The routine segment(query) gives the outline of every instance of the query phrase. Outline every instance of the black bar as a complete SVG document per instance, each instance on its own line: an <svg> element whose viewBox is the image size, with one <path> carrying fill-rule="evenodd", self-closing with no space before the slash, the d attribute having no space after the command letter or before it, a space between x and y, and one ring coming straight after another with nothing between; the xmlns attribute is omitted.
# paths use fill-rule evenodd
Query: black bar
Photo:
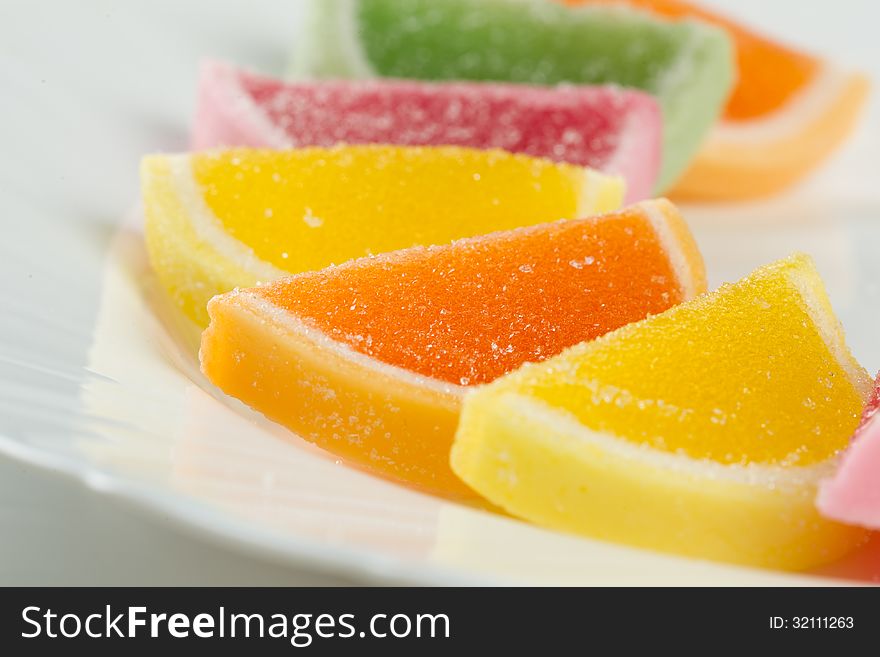
<svg viewBox="0 0 880 657"><path fill-rule="evenodd" d="M437 655L491 647L491 655L510 654L628 653L644 646L710 654L737 648L750 651L800 647L840 649L868 645L880 638L880 591L871 588L821 589L553 589L451 588L429 589L386 588L218 589L0 589L0 655L37 654L69 648L88 650L90 655L122 654L130 648L161 649L164 655L207 649L213 654L282 654L302 649L312 654L345 654L368 650L368 654ZM129 637L130 607L144 607L134 612L134 637ZM174 631L183 638L174 638L167 621L174 614L184 614L174 621ZM88 638L86 628L94 634L110 634L109 638ZM68 613L62 630L77 637L61 637L61 620ZM247 622L236 614L253 615Z"/></svg>

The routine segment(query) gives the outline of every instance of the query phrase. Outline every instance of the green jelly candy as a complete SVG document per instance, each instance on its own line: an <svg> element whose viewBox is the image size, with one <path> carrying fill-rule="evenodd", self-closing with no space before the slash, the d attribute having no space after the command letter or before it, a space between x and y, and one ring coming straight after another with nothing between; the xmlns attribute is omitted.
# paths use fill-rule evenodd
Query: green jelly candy
<svg viewBox="0 0 880 657"><path fill-rule="evenodd" d="M310 0L292 63L296 78L353 78L384 77L435 80L489 80L546 85L563 84L613 84L645 90L658 97L664 116L664 153L657 191L665 190L681 175L722 110L735 78L733 46L724 31L692 20L666 21L642 11L616 6L567 7L549 0Z"/></svg>

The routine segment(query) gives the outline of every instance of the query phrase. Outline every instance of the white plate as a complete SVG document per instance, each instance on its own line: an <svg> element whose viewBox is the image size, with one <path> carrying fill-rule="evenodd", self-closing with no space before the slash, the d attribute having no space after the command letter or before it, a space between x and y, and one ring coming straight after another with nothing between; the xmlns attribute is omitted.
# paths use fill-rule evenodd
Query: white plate
<svg viewBox="0 0 880 657"><path fill-rule="evenodd" d="M146 151L184 149L197 60L204 55L220 56L270 70L281 67L299 7L288 2L243 3L97 2L86 3L34 2L0 8L0 74L5 96L0 106L4 156L0 162L2 318L0 322L0 452L34 466L68 475L94 490L155 512L156 517L219 542L302 569L326 571L366 581L439 583L644 584L780 584L827 583L880 574L879 543L817 574L793 575L676 558L543 531L512 520L424 496L348 468L215 391L197 370L192 329L169 307L146 265L136 210L125 215L137 193L137 159ZM715 283L739 277L758 265L800 249L814 254L857 356L872 370L880 366L880 348L876 343L880 271L880 192L871 172L880 149L880 121L874 110L855 140L825 171L794 192L771 202L719 208L686 208ZM806 17L797 29L829 47L824 17ZM864 61L878 61L876 46L865 28Z"/></svg>

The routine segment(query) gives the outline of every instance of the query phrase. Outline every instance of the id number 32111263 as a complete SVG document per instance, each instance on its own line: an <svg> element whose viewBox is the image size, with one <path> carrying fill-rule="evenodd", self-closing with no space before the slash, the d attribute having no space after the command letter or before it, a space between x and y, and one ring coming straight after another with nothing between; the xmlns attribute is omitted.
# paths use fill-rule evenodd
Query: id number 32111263
<svg viewBox="0 0 880 657"><path fill-rule="evenodd" d="M794 616L789 618L778 616L770 616L769 623L771 629L850 629L854 628L854 618L851 616Z"/></svg>

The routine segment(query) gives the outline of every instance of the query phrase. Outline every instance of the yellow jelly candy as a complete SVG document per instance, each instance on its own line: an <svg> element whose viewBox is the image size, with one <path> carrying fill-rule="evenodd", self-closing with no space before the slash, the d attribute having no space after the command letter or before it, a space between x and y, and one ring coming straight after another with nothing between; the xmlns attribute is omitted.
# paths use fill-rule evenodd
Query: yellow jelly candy
<svg viewBox="0 0 880 657"><path fill-rule="evenodd" d="M622 180L575 166L501 152L450 147L342 146L281 151L237 150L188 155L146 157L142 166L147 243L152 263L163 284L186 314L205 326L208 322L206 302L217 294L364 256L417 245L443 244L459 238L565 218L569 219L617 209L623 198Z"/></svg>
<svg viewBox="0 0 880 657"><path fill-rule="evenodd" d="M798 569L833 560L859 543L864 533L820 518L813 506L817 482L833 465L836 453L848 443L870 389L871 380L850 354L819 277L808 257L796 256L762 268L741 281L567 351L540 364L528 365L467 396L451 456L452 470L478 492L515 515L549 527L659 550L754 565Z"/></svg>

